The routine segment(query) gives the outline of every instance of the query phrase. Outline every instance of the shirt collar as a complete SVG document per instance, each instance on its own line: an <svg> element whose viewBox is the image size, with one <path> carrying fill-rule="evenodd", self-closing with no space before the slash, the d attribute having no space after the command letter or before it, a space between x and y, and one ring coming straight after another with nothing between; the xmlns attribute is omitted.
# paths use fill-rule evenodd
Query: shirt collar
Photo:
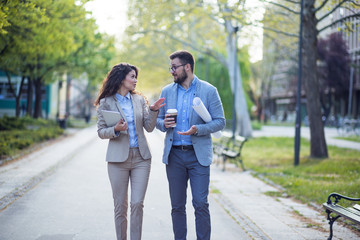
<svg viewBox="0 0 360 240"><path fill-rule="evenodd" d="M186 91L190 90L191 89L196 86L196 84L198 80L197 76L195 75L194 74L194 78L191 83L189 87ZM180 85L182 84L178 84L178 85L181 89L186 90Z"/></svg>
<svg viewBox="0 0 360 240"><path fill-rule="evenodd" d="M118 100L119 101L123 102L124 101L132 99L130 97L130 92L124 96L120 95L122 94L116 93L116 95L115 95Z"/></svg>
<svg viewBox="0 0 360 240"><path fill-rule="evenodd" d="M194 78L190 86L192 87L196 86L196 84L198 80L197 76L195 75L194 74Z"/></svg>

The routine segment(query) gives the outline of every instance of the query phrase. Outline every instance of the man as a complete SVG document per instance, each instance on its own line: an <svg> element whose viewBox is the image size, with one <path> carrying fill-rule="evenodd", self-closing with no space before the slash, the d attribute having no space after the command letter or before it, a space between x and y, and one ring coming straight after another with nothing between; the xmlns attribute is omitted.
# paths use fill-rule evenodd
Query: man
<svg viewBox="0 0 360 240"><path fill-rule="evenodd" d="M169 184L169 189L172 208L171 213L175 240L186 240L187 231L185 206L186 204L187 184L189 179L192 193L192 201L195 211L197 240L209 240L211 229L208 199L210 175L210 165L212 161L212 142L211 133L216 132L223 129L225 125L224 113L221 101L216 88L210 84L197 78L194 74L194 66L195 62L193 57L188 51L177 51L170 55L171 64L170 71L174 79L174 83L165 86L162 91L161 96L165 98L166 105L160 110L157 121L156 127L166 133L163 157L163 161L166 165L166 171ZM197 113L192 109L192 102L195 97L199 97L202 101L212 117L212 122L205 123ZM167 109L177 109L178 113L176 125L174 120L166 113Z"/></svg>

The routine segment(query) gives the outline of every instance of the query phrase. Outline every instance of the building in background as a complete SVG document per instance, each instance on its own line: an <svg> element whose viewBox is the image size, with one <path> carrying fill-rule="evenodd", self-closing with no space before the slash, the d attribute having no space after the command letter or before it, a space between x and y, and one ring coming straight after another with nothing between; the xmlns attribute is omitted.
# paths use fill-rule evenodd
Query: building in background
<svg viewBox="0 0 360 240"><path fill-rule="evenodd" d="M295 116L296 89L298 61L298 56L297 41L287 45L281 42L282 37L270 38L269 30L264 29L264 38L263 48L264 56L263 61L264 81L263 96L264 114L267 114L266 118L275 121L285 121L294 122ZM360 119L360 17L349 17L360 10L342 8L338 8L324 21L319 24L318 29L328 25L332 26L320 32L318 39L322 38L326 38L332 34L338 32L342 33L343 38L346 43L351 62L351 66L349 76L349 88L346 92L346 97L331 96L332 105L330 111L329 119L342 118L348 117L349 118ZM302 88L301 111L302 121L306 122L306 93ZM294 28L299 29L298 23L294 22ZM269 27L265 21L263 27ZM318 64L323 64L319 60Z"/></svg>
<svg viewBox="0 0 360 240"><path fill-rule="evenodd" d="M86 75L82 76L78 79L72 79L70 75L63 74L60 79L43 87L42 92L42 115L44 118L55 119L59 120L65 127L66 123L66 119L70 116L77 118L82 118L88 121L92 115L95 116L94 112L95 110L92 104L94 100L92 95L88 90L88 81ZM11 90L6 73L0 70L0 117L5 115L10 116L16 116L16 100L14 95ZM25 116L27 107L28 81L29 80L25 79L21 94L20 103L21 113L20 111L20 116ZM21 77L17 76L11 76L12 87L18 95L21 81ZM32 103L34 106L35 99L35 95L32 98Z"/></svg>

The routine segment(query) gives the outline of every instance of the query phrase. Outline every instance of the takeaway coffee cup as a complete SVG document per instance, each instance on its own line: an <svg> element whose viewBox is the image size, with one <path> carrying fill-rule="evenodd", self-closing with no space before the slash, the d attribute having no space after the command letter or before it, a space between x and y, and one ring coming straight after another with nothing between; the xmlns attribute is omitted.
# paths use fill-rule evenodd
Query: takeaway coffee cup
<svg viewBox="0 0 360 240"><path fill-rule="evenodd" d="M175 124L171 127L176 127L177 117L177 110L175 109L169 109L168 108L167 113L169 116L166 118L173 118L175 122Z"/></svg>

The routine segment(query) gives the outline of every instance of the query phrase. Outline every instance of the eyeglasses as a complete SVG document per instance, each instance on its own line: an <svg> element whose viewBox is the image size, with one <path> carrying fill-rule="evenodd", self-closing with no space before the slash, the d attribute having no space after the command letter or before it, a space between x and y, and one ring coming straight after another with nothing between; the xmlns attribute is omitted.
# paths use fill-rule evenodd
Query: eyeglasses
<svg viewBox="0 0 360 240"><path fill-rule="evenodd" d="M170 73L171 72L175 72L178 67L184 66L188 63L176 66L173 66L169 68Z"/></svg>

